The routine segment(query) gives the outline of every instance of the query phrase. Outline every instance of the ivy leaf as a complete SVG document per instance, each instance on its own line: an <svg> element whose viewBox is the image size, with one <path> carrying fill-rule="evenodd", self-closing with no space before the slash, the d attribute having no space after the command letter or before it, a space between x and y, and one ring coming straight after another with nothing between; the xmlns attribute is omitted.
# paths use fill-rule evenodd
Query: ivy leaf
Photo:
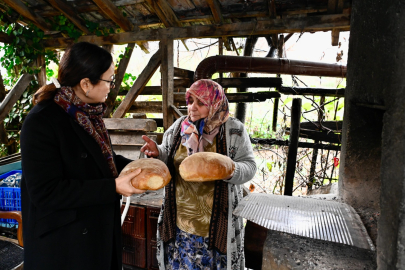
<svg viewBox="0 0 405 270"><path fill-rule="evenodd" d="M272 163L267 162L266 164L269 171L270 172L272 172Z"/></svg>

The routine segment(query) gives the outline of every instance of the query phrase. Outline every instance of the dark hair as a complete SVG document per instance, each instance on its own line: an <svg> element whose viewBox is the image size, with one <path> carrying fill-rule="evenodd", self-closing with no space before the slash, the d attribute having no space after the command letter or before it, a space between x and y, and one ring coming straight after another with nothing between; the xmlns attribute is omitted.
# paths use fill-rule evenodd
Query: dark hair
<svg viewBox="0 0 405 270"><path fill-rule="evenodd" d="M67 48L59 64L58 79L61 86L76 86L83 78L88 78L92 84L97 84L102 74L108 70L112 63L113 59L110 53L104 49L94 44L86 42L79 42ZM56 93L56 86L52 83L42 87L34 94L33 103L35 105L41 101L53 98Z"/></svg>

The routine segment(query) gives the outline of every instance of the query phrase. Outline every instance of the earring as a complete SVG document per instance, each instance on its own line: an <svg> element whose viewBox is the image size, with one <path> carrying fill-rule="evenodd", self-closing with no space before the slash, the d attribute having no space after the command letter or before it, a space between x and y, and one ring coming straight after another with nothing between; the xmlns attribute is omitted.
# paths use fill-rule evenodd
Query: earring
<svg viewBox="0 0 405 270"><path fill-rule="evenodd" d="M91 90L88 90L85 95L87 98L88 96L88 95L90 91Z"/></svg>

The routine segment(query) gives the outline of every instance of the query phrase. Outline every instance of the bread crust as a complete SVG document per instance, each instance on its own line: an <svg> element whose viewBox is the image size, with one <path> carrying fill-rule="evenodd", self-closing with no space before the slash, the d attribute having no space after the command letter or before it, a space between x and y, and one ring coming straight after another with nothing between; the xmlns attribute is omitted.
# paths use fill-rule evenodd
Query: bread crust
<svg viewBox="0 0 405 270"><path fill-rule="evenodd" d="M163 187L169 183L171 179L170 173L165 163L157 159L151 158L144 158L133 161L126 165L122 171L121 170L120 176L126 175L134 171L138 168L141 168L141 173L131 180L131 185L137 189L146 190L157 190Z"/></svg>
<svg viewBox="0 0 405 270"><path fill-rule="evenodd" d="M181 176L185 181L200 182L220 180L227 179L232 176L235 168L234 162L227 156L212 152L199 152L187 157L183 161L180 165L179 170Z"/></svg>

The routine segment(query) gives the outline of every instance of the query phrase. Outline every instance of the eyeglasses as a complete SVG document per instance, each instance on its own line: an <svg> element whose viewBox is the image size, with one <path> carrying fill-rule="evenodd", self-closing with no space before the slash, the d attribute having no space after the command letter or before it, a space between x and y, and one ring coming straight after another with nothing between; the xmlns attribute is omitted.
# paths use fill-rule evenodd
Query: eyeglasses
<svg viewBox="0 0 405 270"><path fill-rule="evenodd" d="M114 78L110 81L102 79L100 79L98 80L104 81L110 83L110 87L111 89L115 88L115 78Z"/></svg>

